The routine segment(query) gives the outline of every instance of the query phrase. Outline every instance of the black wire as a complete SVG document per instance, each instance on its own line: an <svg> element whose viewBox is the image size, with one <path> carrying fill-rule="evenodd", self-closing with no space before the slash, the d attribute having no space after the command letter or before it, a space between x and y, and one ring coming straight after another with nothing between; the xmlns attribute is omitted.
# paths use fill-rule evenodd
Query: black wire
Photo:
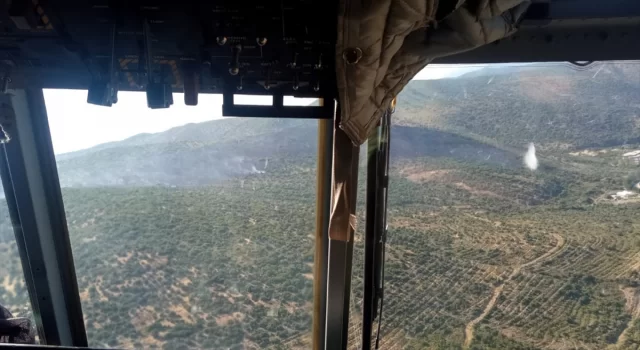
<svg viewBox="0 0 640 350"><path fill-rule="evenodd" d="M380 298L380 304L378 316L378 325L376 335L375 349L377 350L379 349L379 345L381 330L383 306L384 304L384 278L385 264L386 242L386 229L383 235L382 244L382 254L381 271L381 275Z"/></svg>
<svg viewBox="0 0 640 350"><path fill-rule="evenodd" d="M383 203L384 207L383 214L383 226L384 228L381 239L382 246L380 280L379 296L380 304L378 315L378 324L376 336L375 349L379 349L379 344L381 333L382 316L384 301L384 275L386 255L386 243L388 230L387 221L388 200L389 176L390 149L391 127L391 121L390 121L393 110L389 109L383 117L382 124L383 128L382 132L383 136L384 150L383 156L384 158L383 162L385 167L383 177L384 175L384 196Z"/></svg>

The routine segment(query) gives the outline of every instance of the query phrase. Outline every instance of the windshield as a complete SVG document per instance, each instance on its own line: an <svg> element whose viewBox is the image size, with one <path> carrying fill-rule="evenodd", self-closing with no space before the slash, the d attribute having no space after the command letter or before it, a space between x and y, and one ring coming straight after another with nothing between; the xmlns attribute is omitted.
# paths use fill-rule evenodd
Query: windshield
<svg viewBox="0 0 640 350"><path fill-rule="evenodd" d="M430 66L401 92L392 122L390 186L381 349L634 349L640 340L640 222L636 218L640 204L640 65L634 62L606 62L579 69L570 64ZM317 120L220 118L221 96L203 96L197 109L177 104L166 110L147 110L144 93L120 93L118 104L110 109L86 104L86 91L46 90L45 97L90 346L123 348L310 349L314 250ZM14 315L31 317L11 224L7 215L0 215L0 267L0 300ZM354 246L350 307L349 348L360 349L366 159L363 145L359 175L358 222Z"/></svg>
<svg viewBox="0 0 640 350"><path fill-rule="evenodd" d="M179 103L166 110L148 110L143 93L120 93L118 105L108 108L86 104L86 91L48 90L45 94L50 126L69 229L89 344L96 347L141 348L259 349L284 344L308 349L311 340L317 139L317 121L300 119L220 118L221 96L202 96L198 108L189 108Z"/></svg>
<svg viewBox="0 0 640 350"><path fill-rule="evenodd" d="M384 305L380 349L635 349L640 339L640 221L637 217L640 206L640 101L640 65L630 62L609 62L578 69L570 64L534 64L431 67L433 80L412 80L400 95L392 122L388 244L386 258ZM353 349L360 347L358 334L350 340ZM354 295L362 286L360 278L354 278ZM357 239L355 256L362 255L362 245Z"/></svg>

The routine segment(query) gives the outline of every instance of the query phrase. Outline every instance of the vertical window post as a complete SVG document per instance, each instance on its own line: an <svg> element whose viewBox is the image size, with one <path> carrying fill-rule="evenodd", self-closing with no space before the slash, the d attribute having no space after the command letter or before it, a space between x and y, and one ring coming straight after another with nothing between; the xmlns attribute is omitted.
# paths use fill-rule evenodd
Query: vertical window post
<svg viewBox="0 0 640 350"><path fill-rule="evenodd" d="M372 349L373 324L377 317L380 325L382 315L378 315L379 305L382 297L383 273L383 253L386 231L386 222L390 135L390 119L391 109L389 109L383 117L380 123L368 138L367 181L366 216L364 264L363 314L362 327L362 350ZM376 333L377 340L381 336Z"/></svg>
<svg viewBox="0 0 640 350"><path fill-rule="evenodd" d="M3 146L1 173L21 258L41 341L48 345L56 345L84 347L88 346L62 198L47 118L44 96L41 89L13 90L0 96L3 109L2 125L11 140Z"/></svg>
<svg viewBox="0 0 640 350"><path fill-rule="evenodd" d="M316 191L316 242L314 264L313 295L314 295L313 316L313 348L317 350L324 350L324 340L327 304L327 297L326 293L327 287L327 261L329 250L329 216L331 208L331 155L333 152L333 120L321 119L318 122L318 179Z"/></svg>
<svg viewBox="0 0 640 350"><path fill-rule="evenodd" d="M355 217L357 189L359 146L355 146L346 134L338 127L339 119L339 113L334 122L334 133L333 146L331 214L329 228L329 242L327 284L326 328L325 349L346 349L348 341L349 307L351 288L351 281L353 246L353 240L356 221Z"/></svg>
<svg viewBox="0 0 640 350"><path fill-rule="evenodd" d="M328 233L331 193L331 168L333 144L333 124L332 120L322 119L318 121L318 147L316 211L316 232L314 266L314 307L313 330L313 348L316 350L321 350L325 349L325 337L326 307L327 303L326 292L327 285L328 249L329 244Z"/></svg>

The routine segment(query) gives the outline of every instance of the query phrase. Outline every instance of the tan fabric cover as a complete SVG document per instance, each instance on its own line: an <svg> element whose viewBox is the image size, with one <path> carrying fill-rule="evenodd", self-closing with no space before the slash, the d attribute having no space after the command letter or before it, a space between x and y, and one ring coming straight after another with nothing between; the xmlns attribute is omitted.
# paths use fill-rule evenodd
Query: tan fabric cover
<svg viewBox="0 0 640 350"><path fill-rule="evenodd" d="M522 0L340 0L336 65L337 81L339 93L340 113L334 135L334 148L331 213L329 227L329 237L334 240L348 241L352 239L356 221L355 214L358 162L358 146L364 142L394 98L415 74L425 67L431 60L478 47L512 34L516 29L516 25L530 2Z"/></svg>
<svg viewBox="0 0 640 350"><path fill-rule="evenodd" d="M384 110L414 75L434 59L472 49L500 39L515 32L517 23L529 4L526 0L341 0L338 22L338 38L336 50L336 70L342 121L340 126L355 144L362 144L380 119ZM362 51L361 57L356 63L348 64L345 53L357 48Z"/></svg>
<svg viewBox="0 0 640 350"><path fill-rule="evenodd" d="M358 178L358 159L360 147L353 144L347 135L340 129L336 127L340 119L336 119L336 125L334 125L334 140L332 191L332 198L329 228L329 235L330 239L345 241L350 241L355 231L357 222L355 214Z"/></svg>

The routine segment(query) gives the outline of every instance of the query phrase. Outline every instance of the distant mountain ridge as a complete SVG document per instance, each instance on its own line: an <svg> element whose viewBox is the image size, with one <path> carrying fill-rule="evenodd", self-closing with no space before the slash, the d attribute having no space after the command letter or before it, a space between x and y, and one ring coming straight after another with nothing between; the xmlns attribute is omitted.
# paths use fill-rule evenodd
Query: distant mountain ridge
<svg viewBox="0 0 640 350"><path fill-rule="evenodd" d="M101 145L85 150L64 154L57 157L62 186L145 185L200 185L262 171L264 160L271 157L306 157L314 153L317 121L311 120L277 120L276 119L225 119L177 127L161 133L137 135L126 140Z"/></svg>
<svg viewBox="0 0 640 350"><path fill-rule="evenodd" d="M188 186L203 185L236 177L280 170L289 163L311 164L316 159L317 125L316 121L285 120L278 130L272 130L242 141L231 138L209 142L195 138L191 140L183 136L198 126L202 134L227 121L221 120L194 125L188 125L157 134L137 136L120 142L112 143L58 157L58 165L62 187L126 186L143 185ZM427 156L444 157L454 155L466 161L486 162L485 158L492 154L491 162L501 166L516 167L520 164L518 155L465 137L442 131L405 126L393 127L392 136L394 140L393 155L399 158L417 158Z"/></svg>
<svg viewBox="0 0 640 350"><path fill-rule="evenodd" d="M637 121L640 114L640 103L637 98L637 93L640 89L640 65L631 63L596 64L589 69L571 68L566 64L559 64L489 67L466 74L459 78L424 81L412 81L399 96L398 109L394 119L396 124L426 127L450 131L464 135L474 135L494 140L505 146L523 147L529 142L535 142L543 150L573 149L619 145L639 142L640 125Z"/></svg>
<svg viewBox="0 0 640 350"><path fill-rule="evenodd" d="M520 154L529 142L534 142L542 152L563 151L588 147L640 142L640 103L637 99L637 92L640 88L640 69L635 65L613 64L585 70L570 69L564 64L543 65L491 66L468 73L456 78L410 82L399 97L398 108L393 118L394 128L392 146L393 157L414 158L444 154L466 161L488 162L509 167L521 167ZM264 172L265 159L269 159L270 171L282 170L287 164L297 162L309 164L316 157L317 125L316 120L245 118L227 118L196 124L189 124L154 134L140 134L122 141L106 143L89 149L57 155L62 187L80 186L201 185Z"/></svg>

